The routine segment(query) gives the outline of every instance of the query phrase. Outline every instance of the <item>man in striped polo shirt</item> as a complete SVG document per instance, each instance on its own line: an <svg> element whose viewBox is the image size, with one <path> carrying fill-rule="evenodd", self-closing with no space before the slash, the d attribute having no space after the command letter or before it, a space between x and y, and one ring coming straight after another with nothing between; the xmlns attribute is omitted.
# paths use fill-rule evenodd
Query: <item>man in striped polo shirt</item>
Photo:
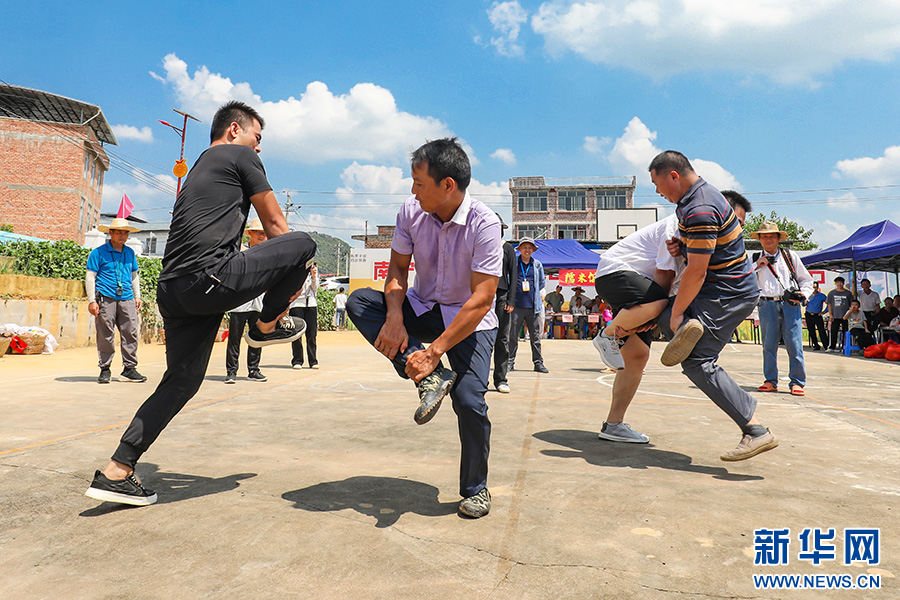
<svg viewBox="0 0 900 600"><path fill-rule="evenodd" d="M703 180L696 172L683 154L669 150L656 155L649 167L650 175L658 193L677 206L676 212L686 265L677 294L660 316L657 323L669 339L687 319L702 324L702 335L681 363L684 374L741 428L743 438L737 447L722 454L721 459L727 461L743 460L776 447L779 441L755 417L756 400L743 390L716 362L720 353L738 325L751 313L758 300L759 288L746 255L740 225L734 211L721 193Z"/></svg>

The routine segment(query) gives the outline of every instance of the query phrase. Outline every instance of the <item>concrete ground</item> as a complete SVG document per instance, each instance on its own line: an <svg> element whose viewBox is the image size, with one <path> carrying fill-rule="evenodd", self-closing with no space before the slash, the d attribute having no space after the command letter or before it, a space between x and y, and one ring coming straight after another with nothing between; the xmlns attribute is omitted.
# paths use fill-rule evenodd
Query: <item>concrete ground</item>
<svg viewBox="0 0 900 600"><path fill-rule="evenodd" d="M762 380L760 346L731 343L720 362L759 401L758 416L782 441L778 449L741 463L722 463L718 455L739 442L739 429L677 370L660 366L658 345L627 421L652 438L649 445L618 444L596 439L609 404L611 381L589 341L545 340L546 376L522 369L510 373L511 395L487 394L493 428L489 483L494 505L490 515L477 521L457 516L458 439L452 408L446 403L431 423L417 427L411 419L417 402L411 383L398 379L387 362L352 331L319 334L319 370L290 370L288 347L265 348L261 366L269 382L224 385L224 344L217 344L205 384L140 462L137 473L161 498L155 506L130 509L84 497L94 469L103 467L128 421L162 376L165 357L161 345L140 347L140 367L150 382L97 385L96 353L90 348L61 351L52 356L5 356L0 368L0 598L154 599L159 598L425 598L559 599L574 598L899 598L900 574L900 364L807 352L808 396L755 393ZM752 574L873 575L880 579L880 590L796 591L754 589ZM844 528L880 528L880 563L843 565ZM787 565L754 565L755 529L790 529ZM800 535L805 528L834 529L836 557L817 566L802 558Z"/></svg>

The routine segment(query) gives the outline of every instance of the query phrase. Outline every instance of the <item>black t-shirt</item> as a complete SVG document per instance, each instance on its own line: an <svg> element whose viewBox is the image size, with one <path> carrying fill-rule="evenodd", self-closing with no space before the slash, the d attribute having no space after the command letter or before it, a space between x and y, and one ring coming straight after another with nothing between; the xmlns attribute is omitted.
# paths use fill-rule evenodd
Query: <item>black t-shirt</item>
<svg viewBox="0 0 900 600"><path fill-rule="evenodd" d="M159 278L163 280L200 272L220 262L229 255L238 251L249 210L251 196L272 189L266 177L264 168L256 152L251 147L234 144L220 144L209 148L201 154L187 176L174 206L173 217L163 259L163 268Z"/></svg>

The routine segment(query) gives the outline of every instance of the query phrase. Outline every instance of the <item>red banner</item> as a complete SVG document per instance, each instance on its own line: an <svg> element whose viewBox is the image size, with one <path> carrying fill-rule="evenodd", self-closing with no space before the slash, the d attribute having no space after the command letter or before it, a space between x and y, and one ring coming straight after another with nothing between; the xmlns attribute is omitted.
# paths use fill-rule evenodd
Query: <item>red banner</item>
<svg viewBox="0 0 900 600"><path fill-rule="evenodd" d="M559 274L559 285L564 286L584 286L586 285L593 286L595 279L595 270L591 269L560 269Z"/></svg>

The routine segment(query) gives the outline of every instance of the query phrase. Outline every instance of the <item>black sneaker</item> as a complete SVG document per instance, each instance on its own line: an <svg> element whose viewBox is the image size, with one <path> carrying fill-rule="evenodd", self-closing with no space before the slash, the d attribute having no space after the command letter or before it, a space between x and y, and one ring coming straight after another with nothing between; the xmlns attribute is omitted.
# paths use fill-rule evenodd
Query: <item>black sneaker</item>
<svg viewBox="0 0 900 600"><path fill-rule="evenodd" d="M224 383L229 384L235 384L236 382L236 374L231 373L227 373L225 378Z"/></svg>
<svg viewBox="0 0 900 600"><path fill-rule="evenodd" d="M157 495L153 491L144 488L133 472L123 480L112 480L106 477L101 471L97 470L93 480L85 495L96 500L140 506L150 505L157 501Z"/></svg>
<svg viewBox="0 0 900 600"><path fill-rule="evenodd" d="M256 370L249 373L248 375L248 379L259 382L263 382L267 381L267 377L260 372L261 371Z"/></svg>
<svg viewBox="0 0 900 600"><path fill-rule="evenodd" d="M420 425L429 422L436 413L443 399L449 392L456 378L456 373L439 364L433 372L421 380L417 385L420 400L420 404L414 415L415 422Z"/></svg>
<svg viewBox="0 0 900 600"><path fill-rule="evenodd" d="M109 368L102 368L98 377L98 383L102 384L106 384L110 383L111 379L111 372Z"/></svg>
<svg viewBox="0 0 900 600"><path fill-rule="evenodd" d="M248 330L244 335L244 339L249 347L260 348L270 345L284 343L290 343L300 338L304 333L306 329L306 324L305 319L287 316L277 322L274 332L265 334L259 331L256 325Z"/></svg>
<svg viewBox="0 0 900 600"><path fill-rule="evenodd" d="M147 379L147 377L141 374L133 367L129 368L125 368L121 374L120 377L126 380L134 382L145 382Z"/></svg>
<svg viewBox="0 0 900 600"><path fill-rule="evenodd" d="M549 370L542 364L538 364L534 366L534 370L535 372L544 373L549 373Z"/></svg>

